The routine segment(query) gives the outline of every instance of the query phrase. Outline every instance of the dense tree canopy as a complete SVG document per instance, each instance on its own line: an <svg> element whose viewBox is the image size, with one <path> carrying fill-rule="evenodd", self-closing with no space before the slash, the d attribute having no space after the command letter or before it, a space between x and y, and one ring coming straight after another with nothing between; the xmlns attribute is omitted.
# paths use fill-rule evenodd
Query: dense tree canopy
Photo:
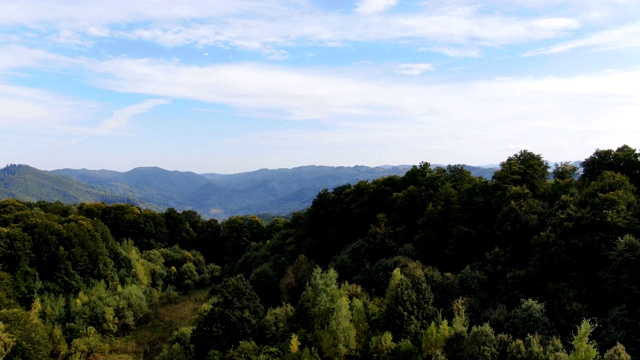
<svg viewBox="0 0 640 360"><path fill-rule="evenodd" d="M156 355L162 359L474 359L629 359L629 354L640 357L640 260L639 153L627 145L614 150L598 150L582 163L582 170L564 162L552 170L541 156L524 150L503 161L491 180L473 176L459 165L436 169L424 162L402 175L349 184L320 192L310 208L287 217L267 221L255 216L237 216L221 221L206 219L193 210L156 212L129 205L96 203L72 205L42 202L0 201L0 359L90 359L110 353L121 340L152 319L157 308L195 290L210 291L207 300L189 325L175 332Z"/></svg>

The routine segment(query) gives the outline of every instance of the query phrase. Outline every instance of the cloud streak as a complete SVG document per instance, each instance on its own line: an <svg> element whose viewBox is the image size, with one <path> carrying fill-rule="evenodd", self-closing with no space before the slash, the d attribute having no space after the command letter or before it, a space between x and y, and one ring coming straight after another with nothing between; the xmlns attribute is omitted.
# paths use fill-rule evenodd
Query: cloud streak
<svg viewBox="0 0 640 360"><path fill-rule="evenodd" d="M109 135L124 129L132 118L136 116L147 112L160 105L165 105L171 102L167 99L149 99L137 104L129 106L123 109L114 112L113 116L103 121L97 128L86 131L90 134L99 135Z"/></svg>
<svg viewBox="0 0 640 360"><path fill-rule="evenodd" d="M640 22L602 31L574 40L563 42L535 50L525 53L524 56L532 56L559 53L581 48L592 49L598 51L606 51L630 48L635 48L640 47Z"/></svg>

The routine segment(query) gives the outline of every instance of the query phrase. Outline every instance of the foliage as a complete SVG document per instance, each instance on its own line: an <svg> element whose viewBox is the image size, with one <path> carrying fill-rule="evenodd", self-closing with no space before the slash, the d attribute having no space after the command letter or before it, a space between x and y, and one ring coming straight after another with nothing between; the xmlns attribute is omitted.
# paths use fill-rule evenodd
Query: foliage
<svg viewBox="0 0 640 360"><path fill-rule="evenodd" d="M589 338L595 327L590 321L584 320L578 327L577 333L574 336L572 342L574 349L569 355L569 360L592 360L598 358L598 353L595 342Z"/></svg>
<svg viewBox="0 0 640 360"><path fill-rule="evenodd" d="M411 168L405 175L347 184L319 193L310 208L284 219L240 215L221 221L206 219L194 210L158 212L126 204L85 203L77 205L0 200L0 355L7 359L137 358L184 359L310 359L314 358L355 359L623 359L640 356L640 291L638 287L640 250L640 211L636 179L637 152L624 146L614 151L596 151L582 175L570 163L557 165L550 177L548 165L539 155L523 151L507 159L491 180L474 177L463 166L434 167L426 163ZM596 343L609 351L599 353Z"/></svg>
<svg viewBox="0 0 640 360"><path fill-rule="evenodd" d="M212 350L226 352L241 341L251 339L254 335L263 316L264 309L259 299L247 281L242 275L231 278L226 278L220 285L215 293L211 308L204 311L197 321L194 329L191 335L191 339L196 357L203 358ZM213 343L211 339L217 339Z"/></svg>
<svg viewBox="0 0 640 360"><path fill-rule="evenodd" d="M14 337L5 331L5 324L0 322L0 359L4 359L9 353L16 342Z"/></svg>
<svg viewBox="0 0 640 360"><path fill-rule="evenodd" d="M486 323L481 326L473 326L469 333L468 337L465 340L463 353L465 359L483 359L488 360L497 359L498 354L497 349L497 341L493 329Z"/></svg>

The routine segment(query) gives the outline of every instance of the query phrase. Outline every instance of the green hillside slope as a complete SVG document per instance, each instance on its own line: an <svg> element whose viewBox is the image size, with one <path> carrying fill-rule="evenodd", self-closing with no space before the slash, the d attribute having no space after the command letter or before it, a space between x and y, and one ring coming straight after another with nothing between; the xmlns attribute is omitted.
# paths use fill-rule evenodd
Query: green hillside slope
<svg viewBox="0 0 640 360"><path fill-rule="evenodd" d="M14 198L27 201L60 201L65 203L98 202L114 203L119 202L136 204L138 202L130 197L116 195L92 186L67 177L60 176L25 165L9 165L0 170L0 198Z"/></svg>

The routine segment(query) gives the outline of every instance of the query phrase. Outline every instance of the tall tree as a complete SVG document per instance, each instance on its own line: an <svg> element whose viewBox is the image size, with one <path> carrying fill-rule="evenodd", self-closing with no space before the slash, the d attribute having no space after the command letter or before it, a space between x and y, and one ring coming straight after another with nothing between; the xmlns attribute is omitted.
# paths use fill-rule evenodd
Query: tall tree
<svg viewBox="0 0 640 360"><path fill-rule="evenodd" d="M569 360L593 360L599 357L596 343L592 340L590 340L590 336L595 328L595 327L589 320L584 320L578 327L577 332L574 336L572 342L574 349L569 355Z"/></svg>
<svg viewBox="0 0 640 360"><path fill-rule="evenodd" d="M335 359L342 359L356 349L356 332L349 305L349 301L345 289L339 287L337 283L338 274L333 268L326 271L316 268L313 273L310 281L300 299L298 308L303 318L302 322L312 324L313 332L310 336L326 356Z"/></svg>
<svg viewBox="0 0 640 360"><path fill-rule="evenodd" d="M235 277L224 279L214 297L214 302L211 308L199 317L191 336L191 340L197 358L205 358L211 350L225 352L237 345L243 340L250 340L254 335L263 317L264 309L258 297L243 276L239 275Z"/></svg>
<svg viewBox="0 0 640 360"><path fill-rule="evenodd" d="M549 165L542 157L527 150L523 150L518 153L511 156L505 161L500 164L500 169L494 173L493 178L494 182L503 186L524 186L529 189L534 196L537 197L544 193L548 187Z"/></svg>
<svg viewBox="0 0 640 360"><path fill-rule="evenodd" d="M426 282L425 275L419 262L410 262L407 267L402 269L396 268L393 272L386 293L386 304L384 316L385 324L396 339L403 339L407 338L416 343L420 340L422 332L434 318L435 314L435 309L432 304L433 302L433 295L430 287Z"/></svg>
<svg viewBox="0 0 640 360"><path fill-rule="evenodd" d="M471 360L477 359L478 360L490 360L497 359L498 354L497 345L497 340L493 330L487 322L483 326L473 326L469 334L465 340L463 353L464 355L464 359Z"/></svg>
<svg viewBox="0 0 640 360"><path fill-rule="evenodd" d="M588 158L582 163L583 171L580 179L587 182L595 181L604 171L609 171L621 174L629 178L631 182L635 187L640 188L640 154L636 150L627 145L623 145L615 150L597 150Z"/></svg>

